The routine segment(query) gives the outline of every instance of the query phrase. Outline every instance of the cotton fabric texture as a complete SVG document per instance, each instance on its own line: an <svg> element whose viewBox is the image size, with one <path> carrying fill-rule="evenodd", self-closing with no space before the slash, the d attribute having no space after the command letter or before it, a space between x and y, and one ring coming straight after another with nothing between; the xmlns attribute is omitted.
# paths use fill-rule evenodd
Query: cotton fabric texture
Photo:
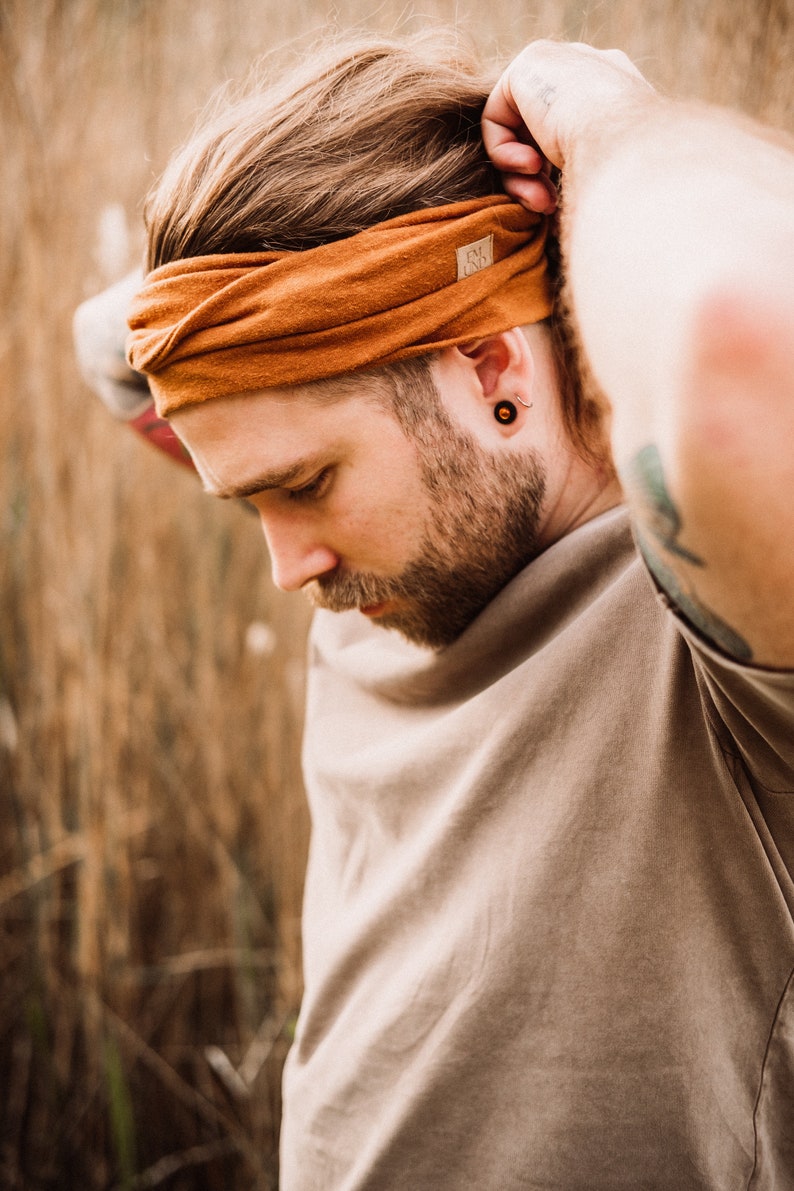
<svg viewBox="0 0 794 1191"><path fill-rule="evenodd" d="M324 379L426 353L544 319L552 312L552 295L545 254L546 220L500 194L403 215L348 238L302 252L270 252L206 256L171 262L151 272L129 310L128 360L132 368L148 375L159 416L166 416L185 406L233 394Z"/></svg>
<svg viewBox="0 0 794 1191"><path fill-rule="evenodd" d="M761 671L726 660L677 621L638 560L624 509L588 522L547 550L501 592L453 646L437 654L407 645L355 613L317 615L313 638L304 765L313 823L304 920L306 994L285 1077L281 1191L485 1191L792 1191L794 1176L794 674Z"/></svg>

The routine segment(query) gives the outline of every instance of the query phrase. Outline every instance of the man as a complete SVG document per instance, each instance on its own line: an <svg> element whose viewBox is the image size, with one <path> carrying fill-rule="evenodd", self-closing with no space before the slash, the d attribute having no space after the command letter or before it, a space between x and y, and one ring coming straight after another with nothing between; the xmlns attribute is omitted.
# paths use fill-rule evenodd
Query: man
<svg viewBox="0 0 794 1191"><path fill-rule="evenodd" d="M226 115L184 149L149 202L150 273L130 312L130 360L150 384L212 494L246 498L259 513L279 586L305 590L316 604L304 765L313 826L304 920L306 996L285 1076L282 1182L285 1191L470 1188L769 1188L794 1187L794 562L793 463L794 158L779 138L727 114L660 99L622 54L540 41L510 65L484 106L482 137L511 201L486 163L476 127L487 91L470 71L410 45L358 47ZM593 381L573 384L547 240L563 179L562 243L569 302Z"/></svg>

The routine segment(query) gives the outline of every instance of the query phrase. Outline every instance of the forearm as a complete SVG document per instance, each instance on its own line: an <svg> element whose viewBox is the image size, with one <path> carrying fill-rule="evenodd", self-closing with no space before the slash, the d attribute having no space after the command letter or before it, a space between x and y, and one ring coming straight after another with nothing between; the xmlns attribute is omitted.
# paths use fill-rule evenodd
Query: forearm
<svg viewBox="0 0 794 1191"><path fill-rule="evenodd" d="M593 374L610 403L613 450L641 542L659 580L690 619L729 654L771 666L794 665L794 514L790 494L794 489L794 157L784 139L729 113L659 98L621 54L541 42L525 51L504 75L487 108L483 134L512 194L541 210L549 189L529 149L522 145L520 114L546 160L562 169L564 258L575 324Z"/></svg>

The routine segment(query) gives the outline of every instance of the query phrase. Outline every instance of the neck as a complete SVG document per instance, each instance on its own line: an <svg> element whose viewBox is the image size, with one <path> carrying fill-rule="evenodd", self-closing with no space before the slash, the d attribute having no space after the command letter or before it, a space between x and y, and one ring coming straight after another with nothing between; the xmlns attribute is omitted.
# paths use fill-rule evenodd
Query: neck
<svg viewBox="0 0 794 1191"><path fill-rule="evenodd" d="M572 458L568 470L549 491L543 529L540 538L540 545L546 548L580 526L622 503L624 497L619 481L612 474L593 466L576 456Z"/></svg>

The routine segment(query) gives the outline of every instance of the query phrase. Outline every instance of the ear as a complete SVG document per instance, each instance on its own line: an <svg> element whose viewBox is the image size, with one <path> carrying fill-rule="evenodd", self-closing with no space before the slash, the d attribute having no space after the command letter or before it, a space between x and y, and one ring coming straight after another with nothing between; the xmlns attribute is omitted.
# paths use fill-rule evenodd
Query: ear
<svg viewBox="0 0 794 1191"><path fill-rule="evenodd" d="M483 396L493 408L501 400L516 401L516 396L526 405L531 404L531 393L535 373L533 357L525 336L519 328L515 328L468 344L461 345L456 349L473 364Z"/></svg>

